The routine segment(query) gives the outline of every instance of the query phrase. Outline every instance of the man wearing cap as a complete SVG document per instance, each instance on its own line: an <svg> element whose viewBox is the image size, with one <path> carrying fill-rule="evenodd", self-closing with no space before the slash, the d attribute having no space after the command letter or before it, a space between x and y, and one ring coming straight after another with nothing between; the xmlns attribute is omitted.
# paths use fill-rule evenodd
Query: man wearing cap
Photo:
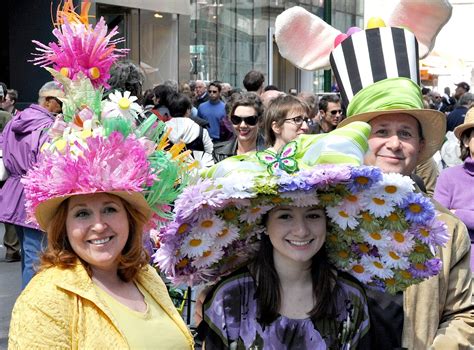
<svg viewBox="0 0 474 350"><path fill-rule="evenodd" d="M454 98L458 101L460 100L462 96L470 90L470 86L468 83L464 82L459 82L461 83L456 84L456 90L455 88Z"/></svg>
<svg viewBox="0 0 474 350"><path fill-rule="evenodd" d="M433 200L438 213L438 218L446 224L451 239L439 253L443 266L440 274L421 283L410 287L404 292L394 296L367 289L371 321L373 348L444 349L466 349L474 347L474 309L471 299L473 291L471 278L470 259L470 242L465 225L449 211ZM365 164L380 167L382 171L411 175L417 165L430 158L442 145L445 133L445 118L442 113L434 110L424 109L417 72L409 69L416 74L391 78L378 78L375 70L373 82L363 86L357 91L342 92L342 96L351 96L347 111L347 118L338 125L343 126L354 121L364 121L370 123L372 130L369 139L369 150L365 158ZM389 30L391 35L398 35L397 31L406 31L401 28L376 28L382 32ZM407 41L416 39L405 32ZM341 67L333 67L337 77ZM346 85L341 81L340 85L343 89ZM345 40L341 45L350 44ZM336 56L333 62L340 61ZM333 51L332 55L339 54Z"/></svg>
<svg viewBox="0 0 474 350"><path fill-rule="evenodd" d="M466 92L462 95L457 105L454 109L447 117L447 131L454 131L455 128L463 123L467 112L470 107L474 102L474 94Z"/></svg>
<svg viewBox="0 0 474 350"><path fill-rule="evenodd" d="M6 126L0 139L0 145L3 151L3 160L10 175L0 190L0 222L14 224L21 244L22 266L22 288L26 286L35 273L34 267L38 259L38 253L45 244L44 234L34 225L28 222L25 210L25 198L21 178L35 163L40 152L40 148L47 139L47 130L53 123L56 115L62 111L62 103L60 99L65 95L56 82L47 82L39 91L38 104L33 104L15 116Z"/></svg>
<svg viewBox="0 0 474 350"><path fill-rule="evenodd" d="M445 133L446 123L444 114L435 110L424 109L420 86L418 49L425 58L434 45L434 39L451 15L452 7L449 2L438 0L429 0L429 6L420 6L418 1L401 0L394 10L387 27L383 20L377 18L369 20L368 29L350 28L347 33L342 33L307 11L299 7L290 8L277 17L275 23L275 38L282 56L301 68L309 70L321 69L330 64L341 92L343 104L347 106L346 118L337 127L341 127L357 120L368 122L372 127L366 164L380 167L383 171L410 175L418 164L430 158L442 145ZM448 243L437 254L442 261L442 268L439 274L394 296L368 290L371 319L371 336L374 349L406 348L410 349L474 349L474 307L471 300L473 291L470 264L470 242L465 225L449 211L433 201L438 213L437 218L446 224L450 237ZM420 9L433 13L433 17L423 12L424 26L417 25L421 16ZM301 41L306 43L307 50L300 49Z"/></svg>

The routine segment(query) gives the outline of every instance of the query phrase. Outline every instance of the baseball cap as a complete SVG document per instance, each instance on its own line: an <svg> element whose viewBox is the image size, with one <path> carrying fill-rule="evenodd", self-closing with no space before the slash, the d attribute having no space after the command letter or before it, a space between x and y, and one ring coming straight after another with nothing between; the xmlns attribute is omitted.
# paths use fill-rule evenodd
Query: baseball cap
<svg viewBox="0 0 474 350"><path fill-rule="evenodd" d="M470 90L470 85L468 83L464 82L462 82L455 84L455 85L462 88L467 92Z"/></svg>

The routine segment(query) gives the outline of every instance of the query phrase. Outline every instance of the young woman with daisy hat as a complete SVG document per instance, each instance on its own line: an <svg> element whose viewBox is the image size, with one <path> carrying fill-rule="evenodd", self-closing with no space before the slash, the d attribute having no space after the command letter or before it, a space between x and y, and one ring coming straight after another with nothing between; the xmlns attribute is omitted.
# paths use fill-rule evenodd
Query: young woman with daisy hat
<svg viewBox="0 0 474 350"><path fill-rule="evenodd" d="M44 145L38 161L22 180L25 189L26 207L31 220L47 233L48 246L41 256L39 270L17 300L12 313L9 337L9 349L40 348L122 349L148 348L193 349L193 339L169 297L166 287L154 268L148 265L149 257L144 247L144 230L169 219L170 205L186 182L187 167L178 153L179 145L175 145L169 152L165 151L166 140L160 137L165 127L163 123L156 123L156 117L150 117L136 129L134 120L139 110L129 92L111 94L108 102L102 102L104 81L97 81L102 76L107 76L107 70L98 68L109 67L117 57L113 55L116 41L111 39L116 33L114 29L109 33L102 17L94 28L87 23L87 2L83 3L81 15L75 13L70 0L58 12L57 27L54 32L59 41L46 47L58 55L50 55L48 50L42 57L54 63L54 69L48 69L64 88L63 109L63 121L57 121L49 131L50 141ZM83 61L92 45L97 55ZM68 67L67 62L76 62L75 67ZM83 50L84 56L74 60Z"/></svg>
<svg viewBox="0 0 474 350"><path fill-rule="evenodd" d="M367 345L369 318L364 290L357 280L368 287L395 293L438 273L440 266L436 253L437 247L447 242L445 227L435 219L434 206L421 195L414 193L413 183L408 177L382 173L378 168L361 165L371 127L360 121L325 135L302 135L284 146L278 154L266 151L231 157L208 169L201 180L185 189L175 202L174 220L159 232L159 247L153 259L175 284L186 283L190 285L213 284L202 309L203 319L199 326L199 332L208 348L289 348L314 349L337 348L349 349Z"/></svg>

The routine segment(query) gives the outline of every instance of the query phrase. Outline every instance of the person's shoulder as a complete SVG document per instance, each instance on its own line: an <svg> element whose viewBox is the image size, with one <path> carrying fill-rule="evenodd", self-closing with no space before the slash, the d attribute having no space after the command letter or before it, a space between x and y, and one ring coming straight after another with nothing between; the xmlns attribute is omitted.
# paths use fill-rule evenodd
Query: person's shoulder
<svg viewBox="0 0 474 350"><path fill-rule="evenodd" d="M243 267L222 278L213 285L211 289L206 298L206 303L215 299L216 298L221 299L229 295L233 295L237 300L237 296L241 294L245 290L247 293L249 288L254 289L255 287L255 281L248 268L249 267Z"/></svg>
<svg viewBox="0 0 474 350"><path fill-rule="evenodd" d="M366 294L364 286L353 276L346 272L338 270L337 273L337 283L340 289L345 293L349 295L352 295L358 298L362 299L366 299Z"/></svg>
<svg viewBox="0 0 474 350"><path fill-rule="evenodd" d="M17 300L16 304L25 305L34 305L40 308L44 307L48 308L58 304L63 300L67 299L67 295L58 285L63 279L65 270L56 267L52 267L41 271L34 276L22 292Z"/></svg>
<svg viewBox="0 0 474 350"><path fill-rule="evenodd" d="M446 168L441 171L439 175L440 178L447 177L451 178L451 177L463 172L463 164L460 164L458 165Z"/></svg>

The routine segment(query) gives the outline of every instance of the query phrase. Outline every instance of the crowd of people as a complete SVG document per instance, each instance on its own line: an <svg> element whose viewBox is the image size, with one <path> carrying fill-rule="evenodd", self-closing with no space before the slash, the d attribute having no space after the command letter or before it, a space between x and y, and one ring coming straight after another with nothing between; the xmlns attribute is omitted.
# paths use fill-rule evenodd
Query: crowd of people
<svg viewBox="0 0 474 350"><path fill-rule="evenodd" d="M8 348L141 348L188 349L203 345L207 349L402 349L468 349L474 347L473 267L474 209L467 190L474 182L474 99L467 82L458 83L454 96L421 89L416 77L376 75L360 86L350 86L337 74L352 57L331 59L340 93L282 92L277 86L265 84L264 74L252 69L238 87L222 81L165 81L143 92L145 77L138 66L123 59L125 52L113 45L114 30L108 34L102 19L92 28L86 16L75 16L71 0L65 2L56 19L66 34L36 59L49 66L54 79L39 88L38 101L20 112L14 107L19 95L1 82L0 143L1 156L0 221L5 227L6 262L21 261L22 289L12 312ZM166 283L191 287L200 292L195 303L196 333L194 337L170 298ZM286 44L293 45L291 23L308 14L302 8L291 8L280 15L286 26L277 27L277 42L283 52ZM66 63L98 36L102 39L93 67L69 67ZM443 161L442 149L451 132L459 151L458 165ZM417 38L406 28L391 28L404 34L414 60L418 58ZM336 45L331 55L345 55L336 46L353 45L349 37ZM71 24L84 27L84 32L67 30ZM75 43L75 51L63 49L70 43ZM352 35L364 36L368 30L355 31ZM297 56L290 56L297 66L301 66ZM370 43L372 36L356 41Z"/></svg>

